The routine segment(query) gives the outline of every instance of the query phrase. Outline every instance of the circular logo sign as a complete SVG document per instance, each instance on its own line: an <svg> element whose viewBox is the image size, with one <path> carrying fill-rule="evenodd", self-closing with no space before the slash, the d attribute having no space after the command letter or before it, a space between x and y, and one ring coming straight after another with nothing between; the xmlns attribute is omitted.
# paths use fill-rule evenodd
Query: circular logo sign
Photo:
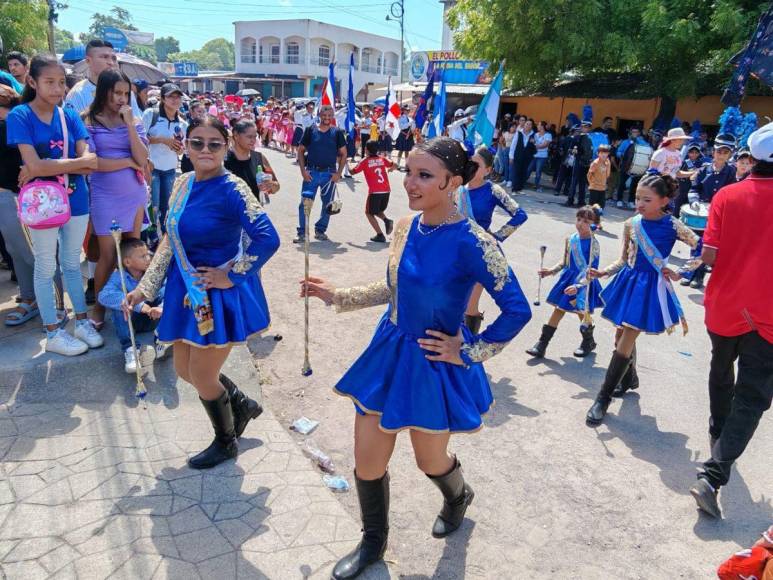
<svg viewBox="0 0 773 580"><path fill-rule="evenodd" d="M429 62L426 53L420 52L421 53L416 53L412 56L410 66L411 76L413 80L424 80Z"/></svg>

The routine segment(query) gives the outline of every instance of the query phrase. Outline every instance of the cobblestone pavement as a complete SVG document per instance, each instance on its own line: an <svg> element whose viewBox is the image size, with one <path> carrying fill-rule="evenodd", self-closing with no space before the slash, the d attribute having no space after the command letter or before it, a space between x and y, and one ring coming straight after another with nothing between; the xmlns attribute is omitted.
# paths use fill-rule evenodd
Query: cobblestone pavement
<svg viewBox="0 0 773 580"><path fill-rule="evenodd" d="M2 370L0 417L0 568L5 579L181 578L328 578L331 566L359 538L359 526L322 482L319 474L269 410L250 424L241 441L239 458L203 473L186 467L186 457L206 446L212 438L207 420L189 384L175 384L171 361L160 362L149 382L146 410L132 397L133 377L123 372L121 354L114 346L75 359L41 356L33 366ZM233 351L225 371L255 397L259 383L245 346ZM16 348L34 348L42 335L37 328L15 335ZM0 354L10 348L7 338L0 340Z"/></svg>

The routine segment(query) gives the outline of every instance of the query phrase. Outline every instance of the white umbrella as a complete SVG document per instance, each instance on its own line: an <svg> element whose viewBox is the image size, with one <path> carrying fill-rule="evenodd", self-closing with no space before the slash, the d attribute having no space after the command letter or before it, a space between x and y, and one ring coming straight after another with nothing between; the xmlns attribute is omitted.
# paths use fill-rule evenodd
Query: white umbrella
<svg viewBox="0 0 773 580"><path fill-rule="evenodd" d="M260 95L260 92L254 89L250 88L246 88L241 90L236 93L239 96L245 97L256 96Z"/></svg>
<svg viewBox="0 0 773 580"><path fill-rule="evenodd" d="M128 53L117 53L117 57L120 70L126 74L131 80L138 79L143 79L152 84L167 80L167 75L155 66L148 62ZM85 59L73 65L73 73L86 76L88 72L88 68Z"/></svg>

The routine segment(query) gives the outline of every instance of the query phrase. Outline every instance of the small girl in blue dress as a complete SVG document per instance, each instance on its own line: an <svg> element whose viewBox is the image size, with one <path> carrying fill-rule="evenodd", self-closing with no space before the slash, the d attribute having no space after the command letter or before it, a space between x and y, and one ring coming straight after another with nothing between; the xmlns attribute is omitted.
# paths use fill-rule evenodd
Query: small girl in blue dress
<svg viewBox="0 0 773 580"><path fill-rule="evenodd" d="M699 260L688 264L687 268L676 272L668 267L668 258L676 241L681 240L693 248L698 244L698 236L677 219L666 212L669 202L677 193L678 183L669 176L650 173L639 181L636 193L637 215L627 220L624 225L622 256L602 271L591 267L590 274L593 278L615 276L602 292L601 296L606 306L601 314L617 327L616 346L601 389L586 416L586 425L597 426L602 422L613 396L622 396L627 390L637 388L635 342L640 333L657 334L671 331L681 323L686 334L687 326L683 311L670 281L680 279L683 273L698 266Z"/></svg>
<svg viewBox="0 0 773 580"><path fill-rule="evenodd" d="M526 213L512 197L500 186L491 182L488 178L492 170L494 158L492 153L485 146L481 146L476 151L471 161L477 163L478 169L468 184L460 188L457 192L457 206L461 214L468 219L472 219L479 225L493 235L501 243L518 229L528 218ZM484 289L481 284L475 284L465 314L465 323L473 334L477 334L480 329L484 316L479 309L480 298ZM492 233L490 229L494 212L499 207L509 214L510 218L498 231Z"/></svg>
<svg viewBox="0 0 773 580"><path fill-rule="evenodd" d="M388 303L369 345L339 381L334 390L355 403L355 477L363 523L363 541L335 566L332 577L338 580L354 578L368 566L382 558L388 541L389 477L387 470L398 431L409 429L417 464L444 496L443 508L434 525L432 535L441 538L457 530L475 493L463 478L459 461L446 450L452 433L477 431L494 400L482 362L500 352L531 318L530 307L496 240L474 221L464 218L456 207L454 193L476 173L477 167L460 143L446 136L419 143L409 155L404 183L411 209L422 213L404 218L395 227L385 279L366 286L339 289L316 277L302 284L301 295L315 296L343 311ZM474 284L481 282L500 308L500 315L480 334L472 334L462 321Z"/></svg>
<svg viewBox="0 0 773 580"><path fill-rule="evenodd" d="M245 343L249 337L266 329L270 322L268 307L259 276L260 269L275 253L279 245L278 233L247 183L225 170L224 159L228 149L229 135L221 121L211 115L192 121L187 130L187 149L195 171L184 174L175 182L166 219L166 232L148 269L136 289L127 295L125 310L154 299L166 276L164 308L157 331L159 342L174 344L174 365L178 376L195 387L215 431L215 438L208 448L187 461L195 469L209 468L238 455L237 440L250 420L258 416L262 410L257 402L248 397L220 372L233 346Z"/></svg>
<svg viewBox="0 0 773 580"><path fill-rule="evenodd" d="M577 232L566 238L564 253L562 259L551 268L544 268L539 271L540 278L562 273L547 297L547 302L555 308L547 323L543 325L541 335L537 343L525 352L538 359L544 357L548 345L565 313L575 313L580 317L582 342L573 354L578 357L586 357L597 347L593 335L594 327L590 322L585 320L585 313L592 314L596 307L601 307L604 303L600 297L601 286L598 280L589 281L588 276L589 268L598 268L600 255L599 243L591 232L598 215L591 206L585 206L577 210L575 224Z"/></svg>

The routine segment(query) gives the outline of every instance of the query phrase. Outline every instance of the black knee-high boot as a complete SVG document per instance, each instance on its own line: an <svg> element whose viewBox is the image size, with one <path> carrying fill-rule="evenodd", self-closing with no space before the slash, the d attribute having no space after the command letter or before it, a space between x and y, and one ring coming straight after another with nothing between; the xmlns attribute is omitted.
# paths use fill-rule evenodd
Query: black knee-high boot
<svg viewBox="0 0 773 580"><path fill-rule="evenodd" d="M597 426L601 424L611 401L611 394L614 389L628 369L631 359L620 354L614 350L602 387L593 404L586 415L586 424L589 426Z"/></svg>
<svg viewBox="0 0 773 580"><path fill-rule="evenodd" d="M634 390L639 388L639 380L636 367L637 359L636 348L635 344L632 353L630 365L626 373L622 378L619 385L614 390L611 397L621 397L629 390Z"/></svg>
<svg viewBox="0 0 773 580"><path fill-rule="evenodd" d="M543 358L545 354L548 345L557 329L557 328L546 324L542 326L541 335L536 344L531 348L526 350L526 353L536 358Z"/></svg>
<svg viewBox="0 0 773 580"><path fill-rule="evenodd" d="M388 534L389 490L389 473L385 473L379 480L360 480L355 471L355 479L361 513L363 537L357 547L337 563L331 577L336 580L346 580L354 578L360 574L370 565L379 561L383 558L387 545Z"/></svg>
<svg viewBox="0 0 773 580"><path fill-rule="evenodd" d="M237 457L238 449L234 428L233 415L227 392L223 392L219 398L212 401L200 400L209 417L215 432L215 438L207 449L188 459L189 466L195 469L205 469L213 467L229 459Z"/></svg>
<svg viewBox="0 0 773 580"><path fill-rule="evenodd" d="M467 507L471 504L474 497L474 492L470 486L465 483L458 459L454 458L455 463L452 469L446 474L439 476L428 475L429 479L439 488L444 498L444 503L441 511L433 524L432 535L437 538L442 538L454 532L462 524Z"/></svg>
<svg viewBox="0 0 773 580"><path fill-rule="evenodd" d="M582 338L580 346L573 352L573 356L582 358L588 356L595 349L597 345L594 339L594 326L583 326L579 327Z"/></svg>
<svg viewBox="0 0 773 580"><path fill-rule="evenodd" d="M238 389L234 382L228 377L221 373L219 379L227 390L234 419L234 430L237 438L241 437L247 425L250 420L258 417L263 411L262 407L254 400Z"/></svg>

